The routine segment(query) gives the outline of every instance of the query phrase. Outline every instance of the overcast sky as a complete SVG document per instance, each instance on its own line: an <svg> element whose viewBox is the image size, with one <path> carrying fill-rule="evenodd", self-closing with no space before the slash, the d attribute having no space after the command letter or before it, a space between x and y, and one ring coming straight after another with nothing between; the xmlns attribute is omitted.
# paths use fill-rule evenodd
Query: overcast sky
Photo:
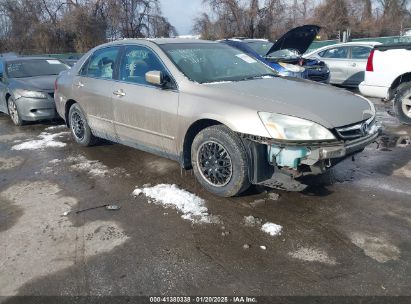
<svg viewBox="0 0 411 304"><path fill-rule="evenodd" d="M191 34L193 23L193 19L200 14L205 9L202 3L202 0L160 0L161 4L161 8L164 16L168 19L171 24L176 27L179 35L184 35Z"/></svg>

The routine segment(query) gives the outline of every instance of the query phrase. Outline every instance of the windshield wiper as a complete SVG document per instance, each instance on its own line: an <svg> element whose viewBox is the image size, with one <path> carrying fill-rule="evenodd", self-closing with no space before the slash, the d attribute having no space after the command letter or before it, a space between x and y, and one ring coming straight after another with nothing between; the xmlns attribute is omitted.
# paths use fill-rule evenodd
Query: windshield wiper
<svg viewBox="0 0 411 304"><path fill-rule="evenodd" d="M277 74L269 73L265 74L264 74L252 76L241 79L238 81L243 81L257 79L261 79L267 77L280 77Z"/></svg>

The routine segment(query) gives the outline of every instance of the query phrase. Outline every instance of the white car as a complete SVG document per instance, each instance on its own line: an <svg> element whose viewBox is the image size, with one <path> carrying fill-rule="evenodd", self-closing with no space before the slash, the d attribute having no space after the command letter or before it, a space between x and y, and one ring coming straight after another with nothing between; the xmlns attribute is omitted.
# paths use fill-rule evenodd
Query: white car
<svg viewBox="0 0 411 304"><path fill-rule="evenodd" d="M381 44L378 42L350 42L348 43L343 43L326 46L306 54L303 56L304 58L321 60L326 63L330 70L330 83L333 84L351 87L357 87L364 79L364 73L368 57L374 46Z"/></svg>
<svg viewBox="0 0 411 304"><path fill-rule="evenodd" d="M360 91L363 95L380 98L387 100L393 99L394 107L398 117L401 121L407 124L411 124L411 43L404 45L384 45L376 46L369 56L365 76L365 80L359 86Z"/></svg>

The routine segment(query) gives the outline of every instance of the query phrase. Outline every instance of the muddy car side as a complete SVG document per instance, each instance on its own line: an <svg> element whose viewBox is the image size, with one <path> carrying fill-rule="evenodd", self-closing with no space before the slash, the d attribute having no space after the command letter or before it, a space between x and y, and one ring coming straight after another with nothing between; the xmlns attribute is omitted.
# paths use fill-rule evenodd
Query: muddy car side
<svg viewBox="0 0 411 304"><path fill-rule="evenodd" d="M235 49L218 43L172 39L128 40L106 44L90 51L70 70L59 76L56 85L55 99L57 111L66 121L78 143L85 145L93 144L97 136L176 160L186 169L193 168L196 178L208 190L220 196L232 196L240 194L252 184L258 184L290 190L300 190L305 187L295 179L303 175L322 173L339 161L362 150L378 136L380 130L375 122L375 111L368 101L350 93L309 82L277 78L275 72ZM217 66L207 79L207 70L202 70L201 58L193 59L195 52L203 49L218 50L226 60L218 62L214 65L207 61L204 67ZM85 73L84 69L94 59L102 61L95 66L110 66L113 75L109 79ZM247 70L258 71L253 75L219 78L214 75L228 75L227 70L243 65ZM103 56L97 57L98 52L113 51L117 54L111 59Z"/></svg>

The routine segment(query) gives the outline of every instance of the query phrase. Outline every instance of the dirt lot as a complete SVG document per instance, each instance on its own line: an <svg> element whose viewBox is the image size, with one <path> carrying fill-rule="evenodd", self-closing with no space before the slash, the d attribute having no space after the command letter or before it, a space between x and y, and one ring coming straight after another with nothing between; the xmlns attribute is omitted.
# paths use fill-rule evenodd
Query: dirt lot
<svg viewBox="0 0 411 304"><path fill-rule="evenodd" d="M411 136L411 128L399 125L396 119L385 113L388 108L377 102L380 120L384 123L385 133L379 143L370 146L352 162L351 158L339 164L327 178L311 178L309 188L303 193L292 193L254 188L240 198L222 199L205 192L195 180L191 172L182 172L177 163L123 146L107 143L91 148L83 148L73 143L67 129L57 124L33 124L18 128L13 126L6 115L0 115L0 296L21 295L254 295L411 295L411 146L406 145L406 136ZM133 189L164 184L173 184L194 194L206 202L202 215L215 219L209 224L182 218L182 213L162 205L146 195L132 196ZM268 222L283 226L279 235L272 236L262 231L261 225ZM76 211L107 204L118 204L122 209L110 212L103 208L76 213Z"/></svg>

